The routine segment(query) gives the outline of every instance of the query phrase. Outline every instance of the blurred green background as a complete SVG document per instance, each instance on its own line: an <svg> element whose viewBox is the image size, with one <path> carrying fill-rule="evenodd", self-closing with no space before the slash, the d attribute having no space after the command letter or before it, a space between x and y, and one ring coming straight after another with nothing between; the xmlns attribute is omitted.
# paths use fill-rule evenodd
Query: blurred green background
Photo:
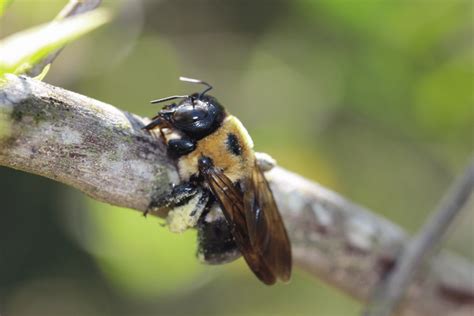
<svg viewBox="0 0 474 316"><path fill-rule="evenodd" d="M104 1L103 6L114 10L116 17L112 23L68 46L53 65L44 81L99 99L143 116L152 116L159 109L148 104L149 100L174 94L193 92L195 87L177 81L179 75L204 79L214 85L213 93L249 130L259 151L269 152L283 166L321 183L345 196L382 214L411 232L415 232L468 159L474 147L474 6L471 0L359 1L310 0L286 1L193 1L189 0L137 1ZM266 287L255 279L241 260L222 267L209 267L198 264L195 258L195 234L191 232L180 235L170 234L158 219L144 218L138 213L95 202L76 191L50 180L0 167L0 313L10 316L45 315L358 315L362 307L356 301L297 270L291 284ZM51 20L67 2L56 0L15 0L0 21L0 38L29 27ZM472 200L451 232L447 244L454 251L474 259L473 236L474 208Z"/></svg>

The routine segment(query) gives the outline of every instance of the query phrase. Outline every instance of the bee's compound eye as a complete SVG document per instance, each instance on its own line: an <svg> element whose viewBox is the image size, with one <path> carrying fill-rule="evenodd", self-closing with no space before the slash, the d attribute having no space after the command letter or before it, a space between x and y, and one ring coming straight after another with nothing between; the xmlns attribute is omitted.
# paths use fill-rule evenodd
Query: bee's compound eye
<svg viewBox="0 0 474 316"><path fill-rule="evenodd" d="M195 106L189 105L182 105L174 112L173 117L174 122L180 125L191 125L197 122L206 118L208 113L206 109L202 107Z"/></svg>

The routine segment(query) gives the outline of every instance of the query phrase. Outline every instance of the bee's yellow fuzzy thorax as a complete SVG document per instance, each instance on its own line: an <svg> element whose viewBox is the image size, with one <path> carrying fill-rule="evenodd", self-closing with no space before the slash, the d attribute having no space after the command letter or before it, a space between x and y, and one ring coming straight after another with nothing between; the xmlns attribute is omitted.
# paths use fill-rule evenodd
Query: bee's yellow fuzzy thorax
<svg viewBox="0 0 474 316"><path fill-rule="evenodd" d="M189 180L190 176L198 173L198 159L202 156L210 157L213 161L215 167L222 169L225 175L233 182L235 182L250 175L255 162L252 139L243 125L235 116L228 115L224 120L219 128L213 133L198 141L197 145L195 150L189 154L180 158L178 164L178 168L181 180L185 181ZM232 133L240 146L240 153L238 156L230 150L228 144L228 135Z"/></svg>

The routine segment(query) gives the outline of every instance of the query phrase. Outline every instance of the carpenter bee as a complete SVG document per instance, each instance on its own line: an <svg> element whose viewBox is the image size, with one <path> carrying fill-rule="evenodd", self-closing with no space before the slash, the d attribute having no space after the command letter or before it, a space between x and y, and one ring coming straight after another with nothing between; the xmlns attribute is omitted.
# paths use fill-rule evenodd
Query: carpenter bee
<svg viewBox="0 0 474 316"><path fill-rule="evenodd" d="M253 273L264 283L269 285L274 284L277 280L288 281L291 275L292 261L290 242L269 185L261 169L257 164L253 148L253 142L245 128L237 118L229 114L215 98L207 94L213 87L207 83L196 79L180 77L180 81L201 84L206 87L202 92L189 95L176 95L152 101L153 104L179 99L178 103L165 105L144 129L149 130L158 129L167 147L168 154L176 163L181 183L174 186L171 193L155 205L151 205L150 209L166 206L171 207L167 220L170 230L180 232L189 227L198 227L198 255L204 262L212 264L228 262L237 258L242 254Z"/></svg>

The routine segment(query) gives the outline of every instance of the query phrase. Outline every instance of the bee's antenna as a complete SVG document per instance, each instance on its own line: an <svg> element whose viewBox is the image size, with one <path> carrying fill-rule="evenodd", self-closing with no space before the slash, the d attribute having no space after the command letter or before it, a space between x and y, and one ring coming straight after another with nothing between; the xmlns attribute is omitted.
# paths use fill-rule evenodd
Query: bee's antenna
<svg viewBox="0 0 474 316"><path fill-rule="evenodd" d="M163 102L167 101L181 98L185 98L190 97L187 95L173 95L175 96L170 96L163 98L150 101L150 103L154 104Z"/></svg>
<svg viewBox="0 0 474 316"><path fill-rule="evenodd" d="M181 77L183 76L179 77L180 80L186 82L193 83L202 84L206 86L207 86L207 88L199 94L198 99L200 99L206 92L210 91L213 87L209 84L208 83L198 79L189 78L187 77Z"/></svg>

